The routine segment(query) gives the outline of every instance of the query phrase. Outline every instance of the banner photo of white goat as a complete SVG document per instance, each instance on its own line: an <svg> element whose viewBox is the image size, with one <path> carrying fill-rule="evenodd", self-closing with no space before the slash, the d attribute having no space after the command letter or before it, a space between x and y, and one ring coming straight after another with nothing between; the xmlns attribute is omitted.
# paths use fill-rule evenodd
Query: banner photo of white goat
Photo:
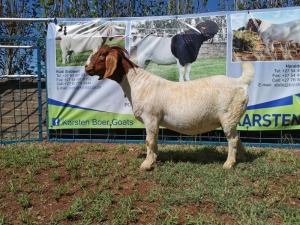
<svg viewBox="0 0 300 225"><path fill-rule="evenodd" d="M71 23L66 23L65 25L59 24L61 25L56 26L56 66L84 66L88 58L91 54L93 50L95 51L100 47L105 44L116 44L120 45L125 46L124 40L125 34L126 24L122 23L117 24L110 22L105 22L98 20L85 23L79 23L75 24ZM72 54L74 58L72 61Z"/></svg>
<svg viewBox="0 0 300 225"><path fill-rule="evenodd" d="M59 24L49 24L47 36L47 72L48 96L49 126L51 129L84 128L94 128L116 126L126 127L131 125L135 120L128 100L116 82L109 80L99 81L97 76L91 77L86 74L83 67L88 63L90 56L103 45L117 45L126 47L126 42L125 37L127 26L127 22L121 21L113 21L106 19L100 19L96 20L88 19L82 21L74 20L65 20L61 19Z"/></svg>
<svg viewBox="0 0 300 225"><path fill-rule="evenodd" d="M271 130L294 129L299 129L300 125L300 115L299 111L300 107L300 9L298 8L292 9L278 10L265 10L239 13L231 15L232 47L229 53L229 57L228 74L234 74L239 63L245 61L252 61L255 65L256 76L249 90L249 101L246 113L240 122L239 128L245 130Z"/></svg>
<svg viewBox="0 0 300 225"><path fill-rule="evenodd" d="M88 67L91 61L105 63L109 66L113 63L111 58L106 55L101 55L99 48L109 46L120 46L126 50L121 50L132 63L161 78L175 82L187 82L216 75L220 75L235 78L241 76L241 63L251 61L255 68L255 77L248 90L249 100L246 112L238 125L238 130L273 130L300 129L300 39L300 8L295 8L274 9L231 12L220 12L173 16L134 18L58 19L58 24L51 23L48 27L47 40L47 54L48 124L50 129L120 128L145 128L134 116L129 99L124 93L117 80L108 78L104 79L95 73L95 68Z"/></svg>

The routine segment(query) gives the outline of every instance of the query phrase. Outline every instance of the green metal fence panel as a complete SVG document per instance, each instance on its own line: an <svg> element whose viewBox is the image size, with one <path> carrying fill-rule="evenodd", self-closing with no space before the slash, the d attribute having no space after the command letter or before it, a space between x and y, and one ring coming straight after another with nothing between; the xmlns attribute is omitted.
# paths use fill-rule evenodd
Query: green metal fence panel
<svg viewBox="0 0 300 225"><path fill-rule="evenodd" d="M41 60L41 40L36 38L31 38L11 36L0 36L0 48L1 58L0 62L2 67L0 77L0 143L2 144L18 142L39 141L43 140L43 98L45 102L45 96L43 97L42 88L43 84L41 69L42 71ZM29 67L32 69L25 68L21 71L27 71L32 72L27 74L20 74L19 68L14 70L8 67L12 66ZM24 62L29 53L31 55L31 59L30 63ZM12 74L8 74L13 71L17 71Z"/></svg>

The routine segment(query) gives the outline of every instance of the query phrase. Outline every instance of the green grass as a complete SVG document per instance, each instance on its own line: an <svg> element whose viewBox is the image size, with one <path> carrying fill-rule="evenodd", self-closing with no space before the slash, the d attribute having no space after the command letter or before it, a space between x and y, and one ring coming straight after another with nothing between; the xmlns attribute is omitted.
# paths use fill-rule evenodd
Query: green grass
<svg viewBox="0 0 300 225"><path fill-rule="evenodd" d="M204 77L215 75L226 75L226 58L222 57L218 57L220 58L199 58L191 65L190 78L192 80L193 80ZM165 65L158 65L152 62L151 61L146 69L146 70L154 74L162 77L166 79L174 81L178 81L179 79L179 73L178 69L177 64Z"/></svg>
<svg viewBox="0 0 300 225"><path fill-rule="evenodd" d="M300 224L300 157L299 150L289 149L255 148L247 148L248 160L239 164L232 170L225 170L221 167L227 156L227 147L222 147L187 145L159 145L159 160L153 171L147 172L140 171L139 167L145 156L145 145L78 143L48 143L29 143L6 145L0 146L0 224L139 224L187 224ZM54 166L49 166L49 160L56 162Z"/></svg>

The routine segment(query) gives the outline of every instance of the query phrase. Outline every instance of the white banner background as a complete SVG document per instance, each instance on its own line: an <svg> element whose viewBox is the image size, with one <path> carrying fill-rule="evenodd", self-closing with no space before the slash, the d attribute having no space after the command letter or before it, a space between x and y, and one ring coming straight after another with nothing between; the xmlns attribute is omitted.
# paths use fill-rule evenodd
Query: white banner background
<svg viewBox="0 0 300 225"><path fill-rule="evenodd" d="M122 44L130 53L130 57L134 62L138 60L137 38L143 39L150 35L157 37L160 41L164 38L170 38L177 33L191 28L201 21L210 20L215 21L219 26L218 34L214 38L226 48L227 55L224 60L212 65L201 65L205 66L225 68L222 74L232 77L239 77L241 73L241 62L249 60L250 55L255 67L256 73L255 78L249 89L248 117L255 120L240 124L240 129L252 129L256 130L267 129L299 129L300 124L299 107L300 103L298 99L300 95L300 65L299 58L295 58L287 49L285 57L283 53L288 47L288 42L296 46L296 56L300 56L300 43L294 43L298 39L276 44L283 54L270 57L265 55L272 54L258 48L251 51L236 51L234 44L234 34L253 34L245 29L249 19L258 19L269 22L269 27L273 24L280 24L290 21L300 21L300 7L291 8L259 10L236 12L225 12L163 17L96 19L58 19L59 24L49 24L47 39L47 77L49 120L50 129L87 128L137 128L143 126L135 120L128 100L117 83L108 79L101 81L96 77L91 77L84 73L85 62L93 50L86 47L84 56L76 50L79 44L84 44L83 37L93 41L100 37L105 38L111 44ZM200 52L204 49L202 44L197 61L199 63L204 62L205 54ZM70 63L66 56L63 64L64 59L63 52L68 53L73 51ZM166 54L165 47L157 44L156 48L161 49L160 54ZM192 63L191 78L196 79L198 75L192 73L196 66ZM174 81L178 83L178 68L174 73ZM83 58L77 66L74 59L79 56ZM219 56L212 54L209 58L219 59ZM159 72L165 73L167 67L163 67ZM78 42L67 41L66 36ZM281 35L287 35L288 31L283 31ZM262 42L257 35L257 42ZM144 51L151 48L150 44ZM275 35L274 31L268 35ZM300 33L296 35L300 39ZM70 46L66 49L66 43Z"/></svg>

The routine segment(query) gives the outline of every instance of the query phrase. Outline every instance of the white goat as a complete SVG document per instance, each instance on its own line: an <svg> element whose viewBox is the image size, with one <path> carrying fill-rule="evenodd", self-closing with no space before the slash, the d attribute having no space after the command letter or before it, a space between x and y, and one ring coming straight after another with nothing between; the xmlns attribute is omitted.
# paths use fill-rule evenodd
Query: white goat
<svg viewBox="0 0 300 225"><path fill-rule="evenodd" d="M87 25L76 25L68 26L66 31L66 35L62 35L63 31L58 32L57 36L59 35L61 39L60 45L62 53L62 62L63 64L67 63L71 63L71 56L73 52L78 53L88 51L99 48L101 46L106 42L107 38L111 39L116 36L125 36L125 28L118 26L109 23L104 26L103 25L99 26L94 26L96 24L92 23Z"/></svg>
<svg viewBox="0 0 300 225"><path fill-rule="evenodd" d="M153 164L157 161L158 151L157 143L158 139L159 126L163 126L169 129L185 134L194 135L206 132L222 127L228 141L229 146L228 151L228 157L223 167L226 168L232 168L236 161L236 156L245 158L245 150L239 138L236 127L240 119L245 112L248 101L247 89L254 77L254 66L250 63L243 63L243 69L242 76L236 79L221 75L208 77L192 81L182 83L169 81L154 75L144 70L136 65L126 57L126 50L119 46L110 46L104 45L91 57L89 65L86 65L85 70L90 76L98 75L100 80L107 78L114 80L119 83L131 103L133 112L136 118L145 124L147 135L146 140L147 152L147 156L140 168L150 170Z"/></svg>
<svg viewBox="0 0 300 225"><path fill-rule="evenodd" d="M78 53L96 49L102 45L103 43L103 38L98 34L100 33L96 33L96 34L88 36L82 35L75 35L77 36L70 35L62 36L61 39L60 45L62 53L62 64L71 63L71 58L72 52Z"/></svg>
<svg viewBox="0 0 300 225"><path fill-rule="evenodd" d="M295 20L280 24L273 24L269 22L258 19L251 19L253 18L249 19L247 23L246 28L254 32L257 32L259 36L265 45L266 47L266 52L270 53L270 49L272 53L274 50L273 42L276 41L291 43L292 42L300 44L300 20Z"/></svg>

